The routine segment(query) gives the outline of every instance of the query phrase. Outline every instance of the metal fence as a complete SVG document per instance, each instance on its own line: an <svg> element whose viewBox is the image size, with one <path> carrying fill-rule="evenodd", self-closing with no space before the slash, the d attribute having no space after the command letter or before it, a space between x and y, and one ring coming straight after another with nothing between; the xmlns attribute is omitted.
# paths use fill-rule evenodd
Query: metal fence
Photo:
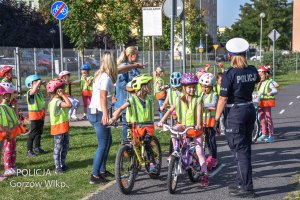
<svg viewBox="0 0 300 200"><path fill-rule="evenodd" d="M80 78L80 69L81 63L87 63L91 66L92 70L98 70L101 63L101 58L104 52L104 49L84 49L84 58L81 58L79 50L73 49L64 49L63 56L63 66L60 66L60 49L48 49L8 47L0 47L0 68L4 65L10 65L14 66L14 73L17 79L16 83L18 91L21 92L25 77L31 74L38 74L47 80L56 77L59 72L63 70L68 70L72 72L72 74ZM170 51L155 51L153 56L151 51L140 51L139 58L139 62L146 63L145 69L141 70L143 73L152 74L155 67L160 66L164 68L169 75L170 69ZM217 54L213 53L204 54L196 53L186 55L186 71L193 71L197 68L204 65L206 63L215 64L218 62L227 62L225 54ZM286 72L293 71L298 73L299 53L290 53L287 55L282 56L275 61L279 64L277 72ZM174 52L174 71L183 71L182 66L182 56L180 52ZM119 50L109 50L114 54L116 59L120 55L121 51ZM256 66L261 64L257 61L249 61ZM269 63L267 53L265 54L266 60L263 64Z"/></svg>

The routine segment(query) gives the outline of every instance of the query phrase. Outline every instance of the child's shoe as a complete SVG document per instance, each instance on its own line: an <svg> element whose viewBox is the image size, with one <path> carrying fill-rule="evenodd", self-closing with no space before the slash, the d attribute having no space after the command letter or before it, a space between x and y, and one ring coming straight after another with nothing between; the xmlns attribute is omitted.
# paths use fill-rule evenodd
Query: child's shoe
<svg viewBox="0 0 300 200"><path fill-rule="evenodd" d="M266 138L267 140L267 136L265 135L261 135L257 140L257 141L261 141L260 142L265 140Z"/></svg>
<svg viewBox="0 0 300 200"><path fill-rule="evenodd" d="M270 143L274 143L274 137L272 136L270 136L264 140L265 142Z"/></svg>
<svg viewBox="0 0 300 200"><path fill-rule="evenodd" d="M70 118L71 121L75 121L79 120L77 116L75 115L71 115Z"/></svg>
<svg viewBox="0 0 300 200"><path fill-rule="evenodd" d="M4 181L7 177L6 177L0 173L0 182Z"/></svg>
<svg viewBox="0 0 300 200"><path fill-rule="evenodd" d="M157 169L155 164L154 163L150 163L149 174L156 174L157 173Z"/></svg>
<svg viewBox="0 0 300 200"><path fill-rule="evenodd" d="M64 173L63 169L60 167L59 168L55 168L55 174L59 174Z"/></svg>
<svg viewBox="0 0 300 200"><path fill-rule="evenodd" d="M34 149L34 153L37 154L44 154L47 152L44 150L39 147L38 147Z"/></svg>
<svg viewBox="0 0 300 200"><path fill-rule="evenodd" d="M61 168L64 173L66 171L70 168L66 165L63 165Z"/></svg>
<svg viewBox="0 0 300 200"><path fill-rule="evenodd" d="M32 150L28 150L27 155L29 157L36 157L36 155Z"/></svg>
<svg viewBox="0 0 300 200"><path fill-rule="evenodd" d="M88 119L86 115L84 115L81 120L88 120Z"/></svg>
<svg viewBox="0 0 300 200"><path fill-rule="evenodd" d="M201 178L201 186L203 187L207 187L209 184L208 176L207 173L204 173L202 177Z"/></svg>
<svg viewBox="0 0 300 200"><path fill-rule="evenodd" d="M8 177L11 176L15 176L16 174L16 173L13 168L9 168L11 169L5 170L4 175L4 176Z"/></svg>

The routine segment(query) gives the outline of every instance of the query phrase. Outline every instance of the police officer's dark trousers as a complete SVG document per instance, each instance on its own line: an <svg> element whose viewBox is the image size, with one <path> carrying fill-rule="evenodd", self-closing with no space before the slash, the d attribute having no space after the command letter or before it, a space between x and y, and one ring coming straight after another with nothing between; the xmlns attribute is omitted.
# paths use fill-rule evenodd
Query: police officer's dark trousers
<svg viewBox="0 0 300 200"><path fill-rule="evenodd" d="M205 129L204 127L205 134L205 138L209 151L210 154L213 158L217 159L217 151L216 136L215 138L216 133L213 127L206 127Z"/></svg>
<svg viewBox="0 0 300 200"><path fill-rule="evenodd" d="M252 174L251 155L251 144L252 132L254 127L255 117L255 110L253 104L244 105L240 106L235 105L232 107L226 107L224 111L226 134L228 140L228 144L234 157L235 162L237 166L237 183L242 186L243 189L249 191L253 190Z"/></svg>
<svg viewBox="0 0 300 200"><path fill-rule="evenodd" d="M40 145L41 138L42 132L43 134L44 123L44 119L40 119L42 120L31 120L31 123L29 136L27 142L27 150L33 150L33 142L35 146L35 148L40 148L41 144Z"/></svg>

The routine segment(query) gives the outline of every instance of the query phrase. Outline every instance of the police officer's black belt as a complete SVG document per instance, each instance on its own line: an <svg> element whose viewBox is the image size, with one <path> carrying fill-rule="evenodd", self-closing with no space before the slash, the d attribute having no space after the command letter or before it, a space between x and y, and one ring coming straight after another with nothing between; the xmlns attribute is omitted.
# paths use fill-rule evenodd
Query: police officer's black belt
<svg viewBox="0 0 300 200"><path fill-rule="evenodd" d="M248 102L244 103L232 104L226 104L226 107L241 106L243 106L252 104L254 102Z"/></svg>

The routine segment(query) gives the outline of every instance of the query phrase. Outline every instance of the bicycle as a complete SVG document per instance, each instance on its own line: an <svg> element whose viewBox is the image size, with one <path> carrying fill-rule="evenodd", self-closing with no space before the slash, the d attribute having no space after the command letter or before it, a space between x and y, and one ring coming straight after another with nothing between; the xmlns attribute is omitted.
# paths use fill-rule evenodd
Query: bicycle
<svg viewBox="0 0 300 200"><path fill-rule="evenodd" d="M153 136L152 135L150 144L152 149L157 171L155 174L149 173L150 165L150 157L149 152L146 152L144 142L144 137L138 139L133 137L132 128L133 126L137 126L141 128L147 126L154 124L138 123L127 123L128 128L127 131L127 139L125 144L120 147L118 151L116 156L115 169L115 177L117 185L120 190L123 194L130 194L134 186L134 182L136 178L139 171L144 167L148 173L148 174L151 179L155 179L159 177L161 169L162 161L161 147L157 137Z"/></svg>
<svg viewBox="0 0 300 200"><path fill-rule="evenodd" d="M165 128L171 132L171 133L176 135L176 147L171 156L171 159L168 167L167 184L168 189L171 194L174 194L176 190L179 175L184 174L184 171L187 171L189 179L193 182L197 182L200 180L201 174L200 172L201 168L196 152L195 147L193 142L190 142L190 139L186 137L187 130L194 129L194 127L186 127L186 129L182 132L173 130L170 126L166 125L164 125L164 129Z"/></svg>
<svg viewBox="0 0 300 200"><path fill-rule="evenodd" d="M255 143L260 135L261 135L261 127L259 115L258 108L259 96L257 92L253 92L252 97L252 101L255 108L256 114L256 118L253 131L252 132L252 143Z"/></svg>

